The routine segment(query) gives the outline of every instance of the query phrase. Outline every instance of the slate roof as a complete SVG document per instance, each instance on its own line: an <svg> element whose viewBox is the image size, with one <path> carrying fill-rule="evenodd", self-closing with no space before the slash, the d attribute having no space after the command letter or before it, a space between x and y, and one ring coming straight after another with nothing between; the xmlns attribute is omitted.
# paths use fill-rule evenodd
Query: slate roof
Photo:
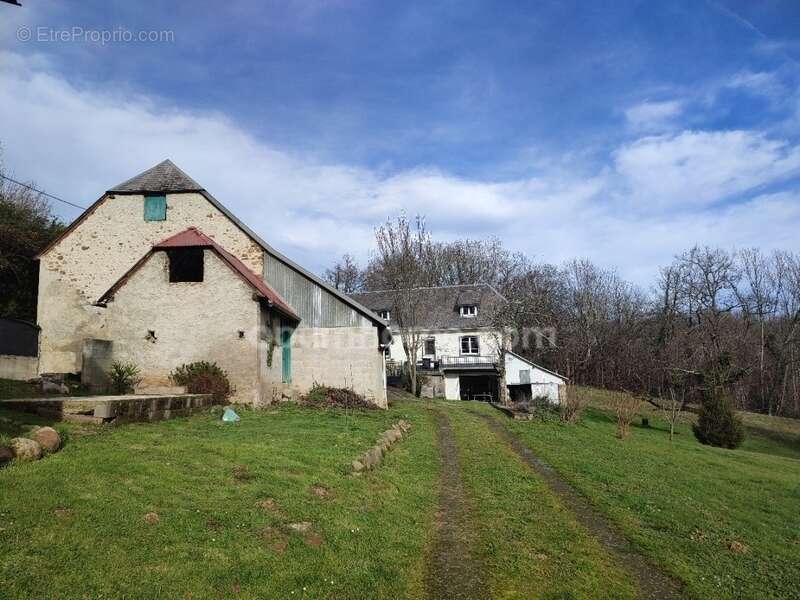
<svg viewBox="0 0 800 600"><path fill-rule="evenodd" d="M249 285L253 288L257 295L265 300L275 309L296 321L300 319L290 305L267 283L253 272L237 258L195 227L191 227L154 245L152 249L116 282L96 303L103 304L108 301L119 288L123 286L132 274L141 267L155 251L190 247L211 249L237 274Z"/></svg>
<svg viewBox="0 0 800 600"><path fill-rule="evenodd" d="M466 285L418 288L414 291L419 297L423 307L421 311L423 320L419 327L426 329L439 330L445 329L460 330L491 327L494 309L501 303L506 301L494 288L487 284ZM393 312L395 292L388 290L350 294L356 301L376 312L386 310L390 311L390 324L397 325ZM478 314L474 317L461 317L459 308L461 304L478 305Z"/></svg>
<svg viewBox="0 0 800 600"><path fill-rule="evenodd" d="M151 192L160 193L168 192L172 193L181 192L199 192L205 189L179 168L171 160L167 159L157 165L110 189L108 193L135 193L139 194Z"/></svg>

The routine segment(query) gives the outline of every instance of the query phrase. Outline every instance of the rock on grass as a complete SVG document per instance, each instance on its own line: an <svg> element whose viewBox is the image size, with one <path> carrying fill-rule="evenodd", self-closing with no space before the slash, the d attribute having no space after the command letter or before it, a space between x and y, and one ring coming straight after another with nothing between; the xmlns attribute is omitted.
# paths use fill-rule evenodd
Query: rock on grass
<svg viewBox="0 0 800 600"><path fill-rule="evenodd" d="M13 438L11 441L11 445L14 455L17 460L25 462L39 460L42 455L42 449L40 445L37 441L24 438Z"/></svg>
<svg viewBox="0 0 800 600"><path fill-rule="evenodd" d="M61 438L57 431L51 427L42 427L36 429L33 433L33 439L39 443L44 451L48 453L54 453L61 447Z"/></svg>

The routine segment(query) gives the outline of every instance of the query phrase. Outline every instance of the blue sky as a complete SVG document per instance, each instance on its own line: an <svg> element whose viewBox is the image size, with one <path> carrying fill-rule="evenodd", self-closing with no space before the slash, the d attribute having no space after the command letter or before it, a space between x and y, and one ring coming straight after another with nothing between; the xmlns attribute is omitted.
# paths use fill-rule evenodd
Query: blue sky
<svg viewBox="0 0 800 600"><path fill-rule="evenodd" d="M272 243L311 268L321 270L345 250L365 259L376 223L400 211L426 214L430 228L440 238L497 236L535 258L556 262L585 255L643 284L673 255L696 242L729 247L798 248L800 155L800 4L793 2L456 2L430 3L326 2L65 2L24 0L22 8L0 5L0 96L5 107L0 122L5 169L85 206L112 185L169 156ZM93 30L171 31L166 42L48 41L49 31ZM19 41L21 26L31 32L32 40Z"/></svg>

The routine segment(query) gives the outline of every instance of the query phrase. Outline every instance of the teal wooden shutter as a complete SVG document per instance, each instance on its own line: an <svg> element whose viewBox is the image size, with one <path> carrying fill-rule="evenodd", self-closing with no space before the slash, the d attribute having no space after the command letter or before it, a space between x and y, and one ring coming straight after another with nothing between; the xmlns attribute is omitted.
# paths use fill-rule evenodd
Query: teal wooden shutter
<svg viewBox="0 0 800 600"><path fill-rule="evenodd" d="M161 221L166 220L166 199L165 195L146 195L144 202L144 221Z"/></svg>
<svg viewBox="0 0 800 600"><path fill-rule="evenodd" d="M282 379L283 383L291 383L291 331L288 327L284 327L281 332L282 354Z"/></svg>

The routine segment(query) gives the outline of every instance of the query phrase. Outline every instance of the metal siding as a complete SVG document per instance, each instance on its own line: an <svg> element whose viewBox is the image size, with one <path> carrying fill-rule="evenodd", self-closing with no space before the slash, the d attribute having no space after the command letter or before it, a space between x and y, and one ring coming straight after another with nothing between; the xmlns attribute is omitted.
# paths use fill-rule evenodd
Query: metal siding
<svg viewBox="0 0 800 600"><path fill-rule="evenodd" d="M354 327L371 325L370 321L327 291L270 254L264 253L264 278L289 304L301 318L300 327Z"/></svg>

